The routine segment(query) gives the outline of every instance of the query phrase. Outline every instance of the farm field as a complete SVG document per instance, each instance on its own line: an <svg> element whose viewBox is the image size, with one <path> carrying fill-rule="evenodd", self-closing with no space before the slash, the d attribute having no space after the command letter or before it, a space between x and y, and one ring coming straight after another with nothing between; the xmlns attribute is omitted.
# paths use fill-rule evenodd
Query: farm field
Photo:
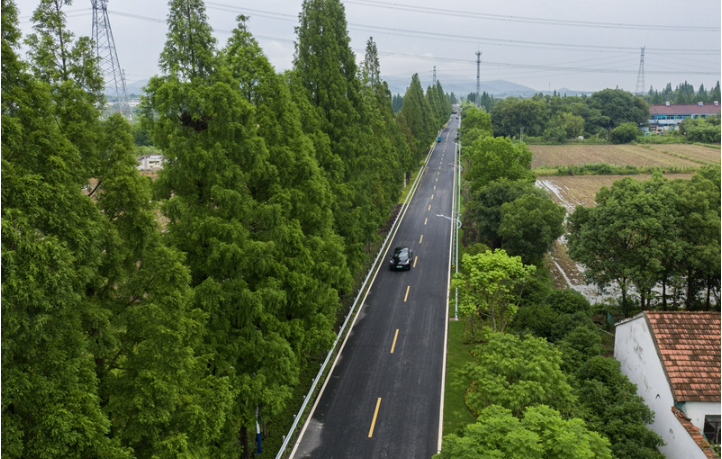
<svg viewBox="0 0 722 459"><path fill-rule="evenodd" d="M696 162L710 164L715 164L719 165L721 162L721 152L720 148L711 148L698 145L680 144L650 144L642 147L662 152L662 153L670 155L675 155L679 157L685 157Z"/></svg>
<svg viewBox="0 0 722 459"><path fill-rule="evenodd" d="M549 191L556 202L566 208L568 212L572 212L577 205L582 205L587 207L591 207L595 206L595 196L602 186L610 186L617 180L629 177L644 180L651 178L651 174L641 174L639 175L593 175L571 176L555 176L543 177L537 180L537 186ZM665 177L669 179L687 179L691 178L693 174L666 174Z"/></svg>
<svg viewBox="0 0 722 459"><path fill-rule="evenodd" d="M605 163L620 166L628 165L640 167L670 167L697 168L705 164L720 164L720 150L702 146L681 144L649 145L594 145L573 144L569 145L528 145L533 154L532 168L548 167Z"/></svg>

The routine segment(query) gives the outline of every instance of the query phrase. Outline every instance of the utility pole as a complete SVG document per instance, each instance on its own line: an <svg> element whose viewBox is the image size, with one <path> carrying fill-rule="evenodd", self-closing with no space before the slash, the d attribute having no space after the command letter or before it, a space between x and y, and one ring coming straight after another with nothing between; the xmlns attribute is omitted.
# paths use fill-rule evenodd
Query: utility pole
<svg viewBox="0 0 722 459"><path fill-rule="evenodd" d="M476 63L477 65L476 88L476 106L480 108L480 73L481 53L482 52L478 51L475 53L477 57Z"/></svg>
<svg viewBox="0 0 722 459"><path fill-rule="evenodd" d="M434 66L433 69L433 82L432 86L436 87L436 66Z"/></svg>
<svg viewBox="0 0 722 459"><path fill-rule="evenodd" d="M644 73L644 55L646 47L642 47L641 50L640 62L639 67L638 76L635 89L635 93L639 94L643 94L645 90Z"/></svg>
<svg viewBox="0 0 722 459"><path fill-rule="evenodd" d="M119 112L128 119L132 119L132 115L128 101L124 71L121 70L117 54L107 9L107 4L108 0L91 0L93 13L92 35L96 48L96 55L98 59L98 63L107 88L114 89L114 94L117 99Z"/></svg>

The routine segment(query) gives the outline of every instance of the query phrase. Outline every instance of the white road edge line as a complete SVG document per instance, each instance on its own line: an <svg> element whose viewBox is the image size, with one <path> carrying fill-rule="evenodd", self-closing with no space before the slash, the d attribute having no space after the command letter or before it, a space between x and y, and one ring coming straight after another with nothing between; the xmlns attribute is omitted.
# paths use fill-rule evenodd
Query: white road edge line
<svg viewBox="0 0 722 459"><path fill-rule="evenodd" d="M444 340L443 344L444 348L443 356L440 405L439 420L439 426L437 450L437 454L441 452L443 439L443 417L445 390L446 363L447 359L448 339L449 313L450 287L451 269L451 265L453 249L453 239L454 233L453 226L456 222L450 219L451 231L449 250L449 259L447 284L446 307L444 318L445 325ZM456 186L456 179L453 180L454 185L452 188L452 215L455 208ZM453 170L456 171L456 164ZM447 136L447 141L450 133ZM457 162L458 165L458 157Z"/></svg>
<svg viewBox="0 0 722 459"><path fill-rule="evenodd" d="M287 457L293 459L300 442L303 437L318 404L321 399L331 375L343 351L360 312L373 285L383 263L379 263L375 273L353 319L345 338L333 363L311 409L308 414L303 426L297 437L293 448L291 452ZM426 159L425 166L420 173L421 176L416 187L412 192L409 202L400 218L399 223L389 241L389 247L391 247L393 240L414 197L415 193L418 189L429 161L435 150L436 144L435 142L432 148ZM448 305L447 307L447 317L448 315Z"/></svg>

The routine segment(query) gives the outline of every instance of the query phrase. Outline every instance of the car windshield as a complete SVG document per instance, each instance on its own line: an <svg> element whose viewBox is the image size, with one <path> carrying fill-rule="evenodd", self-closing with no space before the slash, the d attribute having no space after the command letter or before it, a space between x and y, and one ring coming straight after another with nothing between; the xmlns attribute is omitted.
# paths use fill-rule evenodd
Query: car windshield
<svg viewBox="0 0 722 459"><path fill-rule="evenodd" d="M406 248L402 248L404 249L395 249L394 257L398 258L407 257L408 257L408 249Z"/></svg>

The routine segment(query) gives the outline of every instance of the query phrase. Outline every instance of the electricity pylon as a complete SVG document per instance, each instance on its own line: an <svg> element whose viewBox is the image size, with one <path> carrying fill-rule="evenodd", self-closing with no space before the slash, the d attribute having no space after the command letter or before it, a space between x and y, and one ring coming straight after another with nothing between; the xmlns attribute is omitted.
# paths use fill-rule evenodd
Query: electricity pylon
<svg viewBox="0 0 722 459"><path fill-rule="evenodd" d="M478 51L475 53L477 57L476 63L477 65L476 88L476 104L475 104L478 108L480 105L480 73L481 53L482 52Z"/></svg>
<svg viewBox="0 0 722 459"><path fill-rule="evenodd" d="M124 73L120 66L117 54L107 9L107 4L108 0L91 0L93 11L92 35L96 48L96 55L98 59L100 70L102 74L107 88L113 90L118 102L118 109L120 113L128 119L132 119L132 115L128 101L125 78Z"/></svg>
<svg viewBox="0 0 722 459"><path fill-rule="evenodd" d="M640 62L637 81L635 89L635 93L639 94L643 94L645 92L644 73L644 57L645 47L641 47L641 53Z"/></svg>

